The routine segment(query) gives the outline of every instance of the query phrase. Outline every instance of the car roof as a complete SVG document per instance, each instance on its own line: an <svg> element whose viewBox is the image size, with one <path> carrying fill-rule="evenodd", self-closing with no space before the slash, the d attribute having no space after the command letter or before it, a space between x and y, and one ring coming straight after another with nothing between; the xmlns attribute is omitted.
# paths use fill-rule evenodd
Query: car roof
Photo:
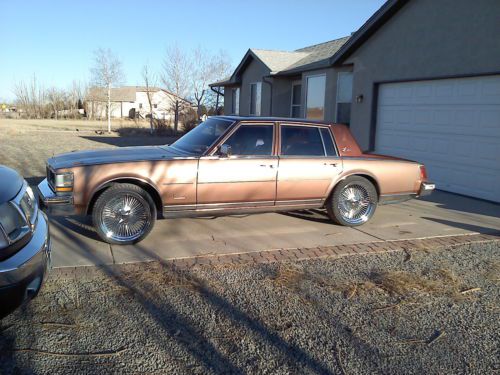
<svg viewBox="0 0 500 375"><path fill-rule="evenodd" d="M321 121L302 118L275 117L246 116L224 115L222 116L211 116L211 118L216 118L225 119L233 121L253 121L266 122L264 121L273 122L280 122L308 124L332 125L332 123Z"/></svg>

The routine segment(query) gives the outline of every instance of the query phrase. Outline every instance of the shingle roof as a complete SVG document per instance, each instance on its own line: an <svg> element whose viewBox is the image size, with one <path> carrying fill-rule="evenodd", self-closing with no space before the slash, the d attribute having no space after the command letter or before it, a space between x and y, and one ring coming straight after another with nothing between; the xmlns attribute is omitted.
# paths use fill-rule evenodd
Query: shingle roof
<svg viewBox="0 0 500 375"><path fill-rule="evenodd" d="M309 54L309 52L303 52L295 51L293 52L285 51L267 50L259 49L250 49L271 71L271 73L281 71L295 64L302 59L306 58Z"/></svg>
<svg viewBox="0 0 500 375"><path fill-rule="evenodd" d="M318 44L302 48L295 51L297 53L307 53L307 55L303 58L292 65L287 67L288 71L298 68L327 59L334 55L350 38L350 36L346 36L341 38Z"/></svg>
<svg viewBox="0 0 500 375"><path fill-rule="evenodd" d="M248 59L253 57L258 59L269 68L270 74L274 75L285 74L292 74L300 71L302 68L312 64L323 62L327 65L329 60L350 38L349 36L306 47L293 51L263 50L265 49L249 49L245 56L240 63L234 72L231 77L217 82L211 83L210 86L224 86L234 84L238 82L237 74L239 70L244 69L245 63Z"/></svg>

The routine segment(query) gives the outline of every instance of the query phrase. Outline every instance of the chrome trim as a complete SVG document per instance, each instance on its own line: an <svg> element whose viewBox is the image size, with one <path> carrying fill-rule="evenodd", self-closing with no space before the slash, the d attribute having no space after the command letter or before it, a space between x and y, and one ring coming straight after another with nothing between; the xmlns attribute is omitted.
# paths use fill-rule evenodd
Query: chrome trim
<svg viewBox="0 0 500 375"><path fill-rule="evenodd" d="M194 182L165 182L167 183L162 183L163 186L174 185L191 185L196 183Z"/></svg>
<svg viewBox="0 0 500 375"><path fill-rule="evenodd" d="M245 207L233 207L204 209L184 210L180 209L176 211L164 210L163 214L165 218L199 217L210 216L225 216L243 214L252 214L276 212L299 210L317 208L322 208L323 204L310 203L312 204L293 205L295 204L285 205L281 205Z"/></svg>
<svg viewBox="0 0 500 375"><path fill-rule="evenodd" d="M324 203L325 199L321 198L320 199L316 199L296 200L278 201L277 200L275 204L278 206L285 205L303 205L318 204L322 205Z"/></svg>
<svg viewBox="0 0 500 375"><path fill-rule="evenodd" d="M436 186L434 183L428 182L422 182L419 191L418 196L425 196L429 195L435 190Z"/></svg>
<svg viewBox="0 0 500 375"><path fill-rule="evenodd" d="M198 182L198 185L211 184L223 184L242 183L253 183L272 182L276 182L275 178L271 180L261 180L249 181L245 180L241 181L218 181L202 182Z"/></svg>
<svg viewBox="0 0 500 375"><path fill-rule="evenodd" d="M359 160L364 161L368 160L373 161L385 161L398 162L405 163L418 164L417 162L409 160L397 159L399 158L391 159L379 158L367 156L366 157L358 156L342 156L342 159L347 160Z"/></svg>
<svg viewBox="0 0 500 375"><path fill-rule="evenodd" d="M51 214L58 216L58 215L65 216L74 215L76 212L73 200L73 195L59 195L53 191L48 182L45 178L37 187L38 192L39 200L42 206Z"/></svg>

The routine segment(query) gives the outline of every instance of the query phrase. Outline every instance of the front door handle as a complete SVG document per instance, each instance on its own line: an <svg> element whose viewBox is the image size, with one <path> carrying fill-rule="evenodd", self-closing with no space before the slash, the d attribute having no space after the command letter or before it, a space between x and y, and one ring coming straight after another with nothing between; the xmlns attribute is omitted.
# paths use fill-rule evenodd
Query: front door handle
<svg viewBox="0 0 500 375"><path fill-rule="evenodd" d="M331 166L336 167L337 165L337 163L326 163L325 161L324 165L327 166Z"/></svg>
<svg viewBox="0 0 500 375"><path fill-rule="evenodd" d="M263 164L258 165L261 167L265 167L274 168L274 165L270 164L272 165Z"/></svg>

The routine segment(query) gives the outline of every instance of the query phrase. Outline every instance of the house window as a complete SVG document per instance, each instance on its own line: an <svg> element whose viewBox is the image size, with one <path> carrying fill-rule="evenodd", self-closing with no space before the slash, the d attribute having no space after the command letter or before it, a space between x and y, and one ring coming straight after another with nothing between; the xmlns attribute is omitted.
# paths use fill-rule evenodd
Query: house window
<svg viewBox="0 0 500 375"><path fill-rule="evenodd" d="M306 117L312 119L324 120L325 95L326 83L326 75L321 75L311 76L307 77L306 107Z"/></svg>
<svg viewBox="0 0 500 375"><path fill-rule="evenodd" d="M250 115L259 116L261 115L261 89L262 87L261 82L256 82L258 83L254 83L250 84L250 109L249 113Z"/></svg>
<svg viewBox="0 0 500 375"><path fill-rule="evenodd" d="M349 125L350 124L351 110L352 97L353 87L353 76L352 72L338 72L337 87L336 112L336 122Z"/></svg>
<svg viewBox="0 0 500 375"><path fill-rule="evenodd" d="M143 104L141 103L139 103L139 109L142 109L143 108Z"/></svg>
<svg viewBox="0 0 500 375"><path fill-rule="evenodd" d="M231 90L231 113L235 115L239 115L239 107L240 89L238 88L236 88Z"/></svg>
<svg viewBox="0 0 500 375"><path fill-rule="evenodd" d="M300 82L296 83L293 83L292 86L291 108L291 117L293 118L297 118L301 117L301 92L302 86Z"/></svg>
<svg viewBox="0 0 500 375"><path fill-rule="evenodd" d="M153 108L156 109L158 108L158 104L153 104Z"/></svg>

